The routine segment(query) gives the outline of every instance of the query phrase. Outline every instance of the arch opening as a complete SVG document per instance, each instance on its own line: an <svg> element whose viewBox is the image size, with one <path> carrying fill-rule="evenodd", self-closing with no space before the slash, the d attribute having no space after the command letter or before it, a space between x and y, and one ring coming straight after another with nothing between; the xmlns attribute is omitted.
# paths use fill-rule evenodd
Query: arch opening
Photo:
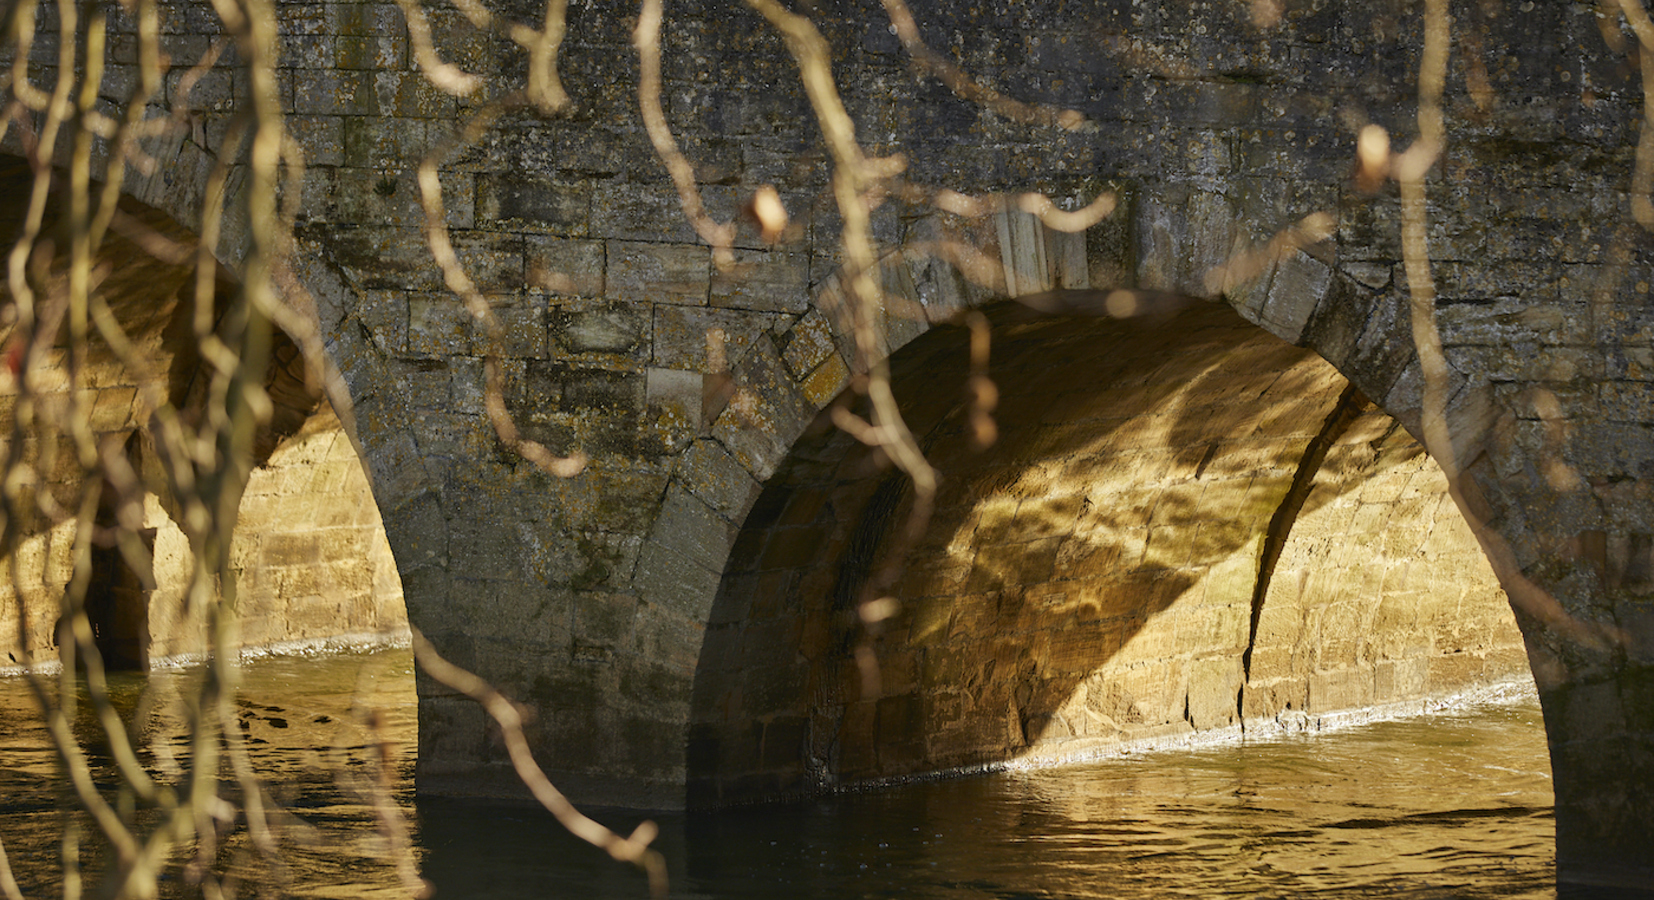
<svg viewBox="0 0 1654 900"><path fill-rule="evenodd" d="M743 522L709 618L692 697L688 766L690 804L706 806L808 793L840 785L1025 761L1054 762L1218 732L1310 728L1336 717L1528 677L1522 638L1498 584L1451 499L1439 470L1410 436L1317 355L1274 338L1219 304L1198 304L1161 323L1029 316L1024 309L996 308L991 374L1000 387L999 441L984 451L971 449L959 392L969 359L963 329L935 328L891 356L892 381L910 425L944 476L929 524L879 593L897 600L897 613L862 637L855 606L912 502L903 482L823 416L796 443Z"/></svg>

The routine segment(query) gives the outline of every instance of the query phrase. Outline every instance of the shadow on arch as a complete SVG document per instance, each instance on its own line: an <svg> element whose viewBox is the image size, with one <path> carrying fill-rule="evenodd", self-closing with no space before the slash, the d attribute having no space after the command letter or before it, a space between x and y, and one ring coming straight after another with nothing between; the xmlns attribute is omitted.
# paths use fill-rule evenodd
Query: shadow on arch
<svg viewBox="0 0 1654 900"><path fill-rule="evenodd" d="M892 383L910 425L943 476L934 514L886 591L898 608L865 639L855 605L912 504L906 480L821 415L766 484L741 529L716 596L694 683L688 765L690 804L708 806L804 794L843 785L1032 760L1054 762L1221 729L1255 731L1312 728L1330 716L1529 678L1522 638L1496 579L1446 489L1441 471L1410 435L1313 352L1284 343L1219 303L1196 303L1165 322L1031 315L1009 304L990 309L1000 440L982 452L971 447L961 390L969 362L966 329L934 328L891 356Z"/></svg>

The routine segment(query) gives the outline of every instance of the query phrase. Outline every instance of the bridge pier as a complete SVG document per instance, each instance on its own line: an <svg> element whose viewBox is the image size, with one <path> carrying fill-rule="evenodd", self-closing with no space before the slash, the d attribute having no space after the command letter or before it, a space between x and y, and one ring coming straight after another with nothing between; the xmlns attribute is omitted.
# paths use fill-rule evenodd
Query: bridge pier
<svg viewBox="0 0 1654 900"><path fill-rule="evenodd" d="M1550 750L1556 805L1557 879L1560 886L1598 887L1654 891L1654 750L1654 664L1627 660L1574 679L1539 686Z"/></svg>

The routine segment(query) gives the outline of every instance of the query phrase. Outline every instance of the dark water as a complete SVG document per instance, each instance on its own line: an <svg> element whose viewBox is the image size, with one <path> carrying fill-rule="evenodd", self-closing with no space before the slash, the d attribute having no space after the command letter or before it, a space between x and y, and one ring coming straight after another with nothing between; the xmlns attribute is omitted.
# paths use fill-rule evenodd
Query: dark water
<svg viewBox="0 0 1654 900"><path fill-rule="evenodd" d="M801 804L700 815L657 815L675 898L958 898L1365 897L1408 898L1553 897L1552 794L1538 706L1531 698L1420 718L1236 746L1151 753L1079 766L925 783ZM524 806L412 800L410 780L414 733L410 659L405 650L331 658L266 660L249 664L240 712L260 772L287 809L278 830L284 847L278 866L257 861L240 827L228 832L219 859L244 871L242 896L369 897L408 896L396 864L418 872L446 898L639 898L648 896L643 876L565 835L546 814ZM61 896L58 846L64 796L23 684L14 680L0 684L0 832L27 897ZM383 731L402 747L389 757L389 795L410 821L411 846L386 839L375 809L372 755L360 712L382 708ZM144 759L163 775L180 725L171 702L190 686L188 673L159 673L151 677ZM597 812L606 825L628 831L638 817ZM192 896L175 871L163 890L170 896ZM127 685L127 704L136 703L137 682Z"/></svg>

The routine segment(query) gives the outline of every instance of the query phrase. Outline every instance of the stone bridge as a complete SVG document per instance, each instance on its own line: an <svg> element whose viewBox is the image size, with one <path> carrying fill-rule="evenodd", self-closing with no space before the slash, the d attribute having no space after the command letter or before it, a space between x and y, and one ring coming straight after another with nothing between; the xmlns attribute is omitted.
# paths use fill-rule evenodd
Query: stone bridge
<svg viewBox="0 0 1654 900"><path fill-rule="evenodd" d="M510 112L446 159L440 175L455 246L502 327L497 344L446 288L425 242L414 166L483 105L429 86L396 5L372 2L280 3L283 102L308 162L292 268L325 336L413 622L450 659L478 671L526 707L539 762L577 799L651 807L737 802L923 772L1072 757L1212 730L1304 728L1345 711L1420 701L1531 672L1542 696L1555 776L1560 880L1638 886L1654 883L1654 309L1654 243L1630 214L1642 99L1629 29L1591 2L1457 4L1446 97L1447 149L1428 180L1428 230L1452 447L1422 451L1424 382L1413 339L1396 188L1354 183L1356 133L1376 122L1404 148L1415 133L1422 11L1399 0L930 3L914 10L926 41L997 92L1080 113L1057 124L1019 124L918 73L876 4L811 2L859 137L874 154L903 153L905 185L871 209L888 303L875 331L905 418L944 476L926 528L907 533L912 491L879 454L829 424L835 404L855 410L868 363L846 327L830 162L783 40L750 8L695 0L671 4L664 31L664 103L713 217L730 222L761 186L778 190L791 223L776 243L743 226L727 266L695 234L638 118L631 7L594 0L572 4L559 64L574 105L558 117ZM195 86L187 128L151 152L167 164L127 180L132 200L196 229L205 182L247 83L228 58ZM420 678L419 786L425 792L516 792L499 740L474 703ZM501 93L524 79L524 56L446 7L428 11L437 51ZM590 460L571 478L552 477L507 449L485 414L484 357L493 349L504 371L504 403L525 436ZM1017 204L933 204L943 189L994 198L1041 191L1069 210L1112 193L1113 214L1082 233L1055 231ZM974 308L988 325L998 441L979 449L967 394ZM205 5L176 2L161 21L174 60L198 59L218 34ZM1308 220L1328 227L1302 241L1269 241ZM111 97L133 68L114 41Z"/></svg>

